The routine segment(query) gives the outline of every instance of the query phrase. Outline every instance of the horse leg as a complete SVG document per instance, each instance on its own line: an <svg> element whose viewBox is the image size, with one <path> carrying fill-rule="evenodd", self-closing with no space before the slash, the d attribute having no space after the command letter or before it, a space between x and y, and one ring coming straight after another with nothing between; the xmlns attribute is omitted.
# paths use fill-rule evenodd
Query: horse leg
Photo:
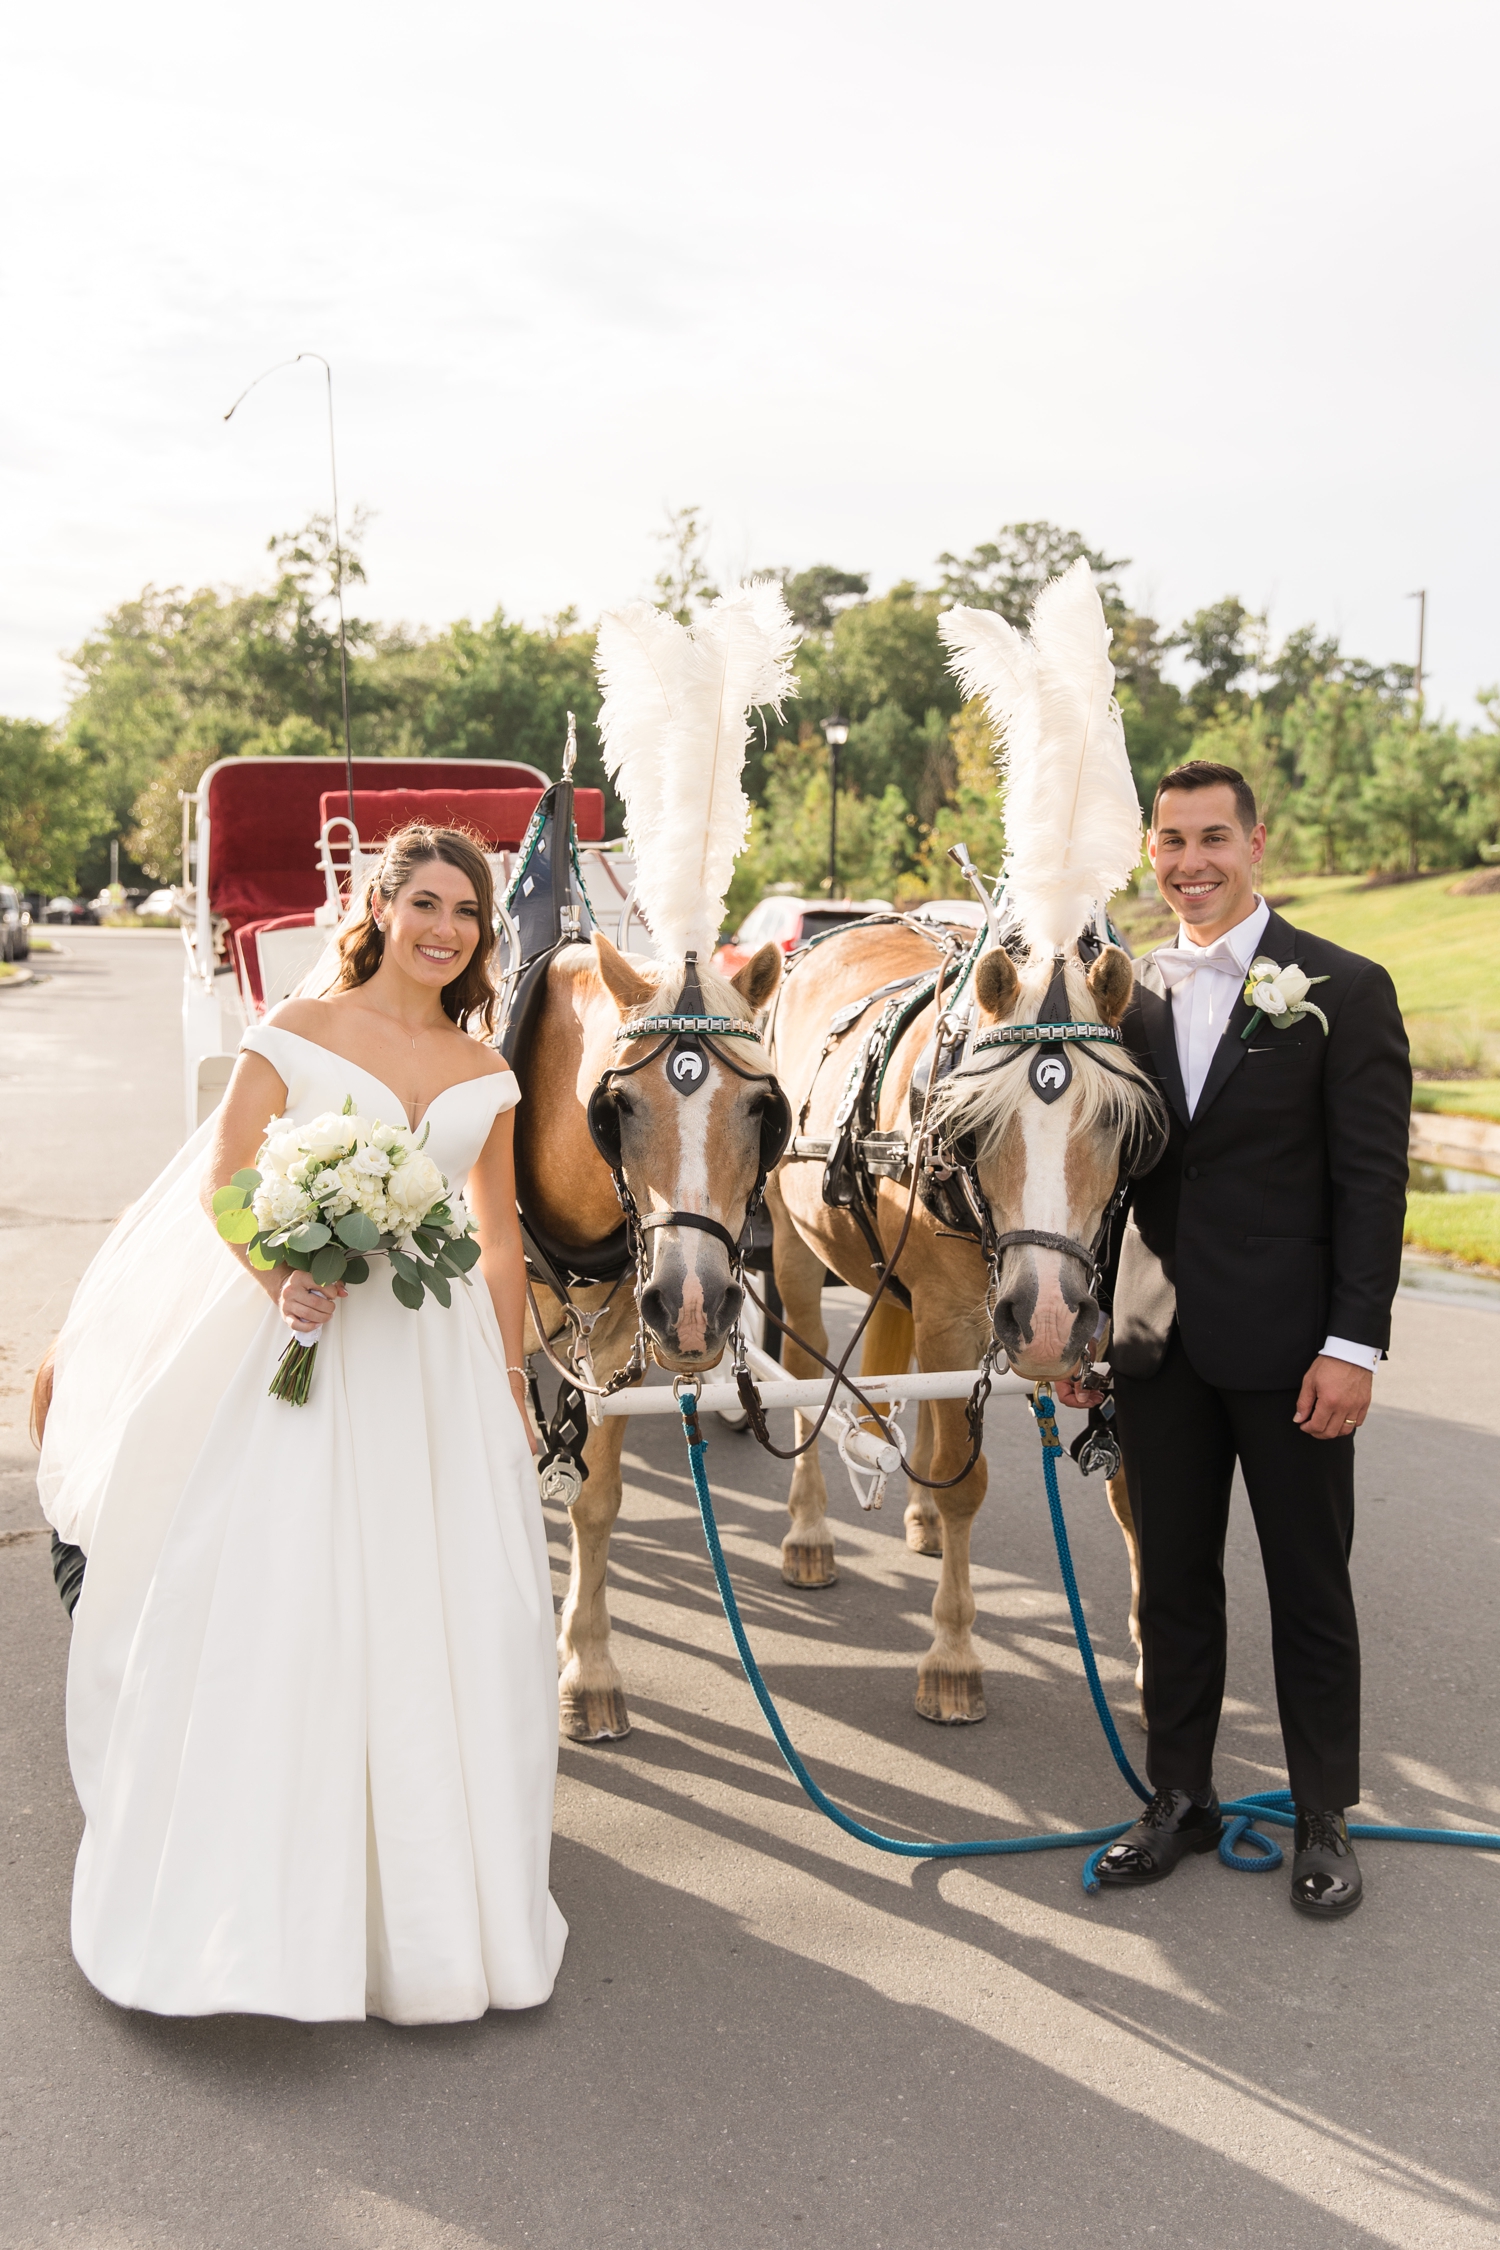
<svg viewBox="0 0 1500 2250"><path fill-rule="evenodd" d="M939 1724L974 1724L986 1717L982 1668L971 1637L975 1608L970 1572L970 1530L987 1488L987 1467L982 1453L961 1481L931 1495L941 1522L942 1564L932 1609L935 1640L918 1667L916 1708L920 1715ZM935 1439L929 1473L939 1479L956 1474L969 1454L971 1438L962 1400L931 1401ZM954 1324L936 1336L924 1333L918 1317L919 1359L924 1368L972 1364L973 1335ZM954 1349L971 1354L969 1358L951 1356Z"/></svg>
<svg viewBox="0 0 1500 2250"><path fill-rule="evenodd" d="M815 1443L794 1462L788 1504L790 1527L781 1545L781 1572L784 1582L800 1588L820 1588L833 1584L837 1576L833 1540L826 1513L827 1491ZM826 1355L828 1338L821 1317L821 1297L825 1268L824 1259L805 1244L787 1213L773 1175L766 1197L774 1222L774 1270L785 1318L793 1331ZM811 1379L823 1371L788 1335L783 1338L782 1363L790 1379ZM801 1445L809 1435L815 1418L795 1411L795 1441Z"/></svg>
<svg viewBox="0 0 1500 2250"><path fill-rule="evenodd" d="M623 1419L613 1418L589 1428L582 1454L589 1473L571 1510L570 1571L558 1632L560 1722L563 1735L582 1744L619 1740L631 1731L621 1678L612 1656L606 1584L609 1543L622 1498L621 1458L627 1426ZM594 1336L595 1369L606 1378L625 1362L634 1325L633 1300L625 1314L608 1313ZM564 1326L551 1293L537 1292L548 1335L557 1336ZM525 1347L535 1352L540 1341L528 1315Z"/></svg>
<svg viewBox="0 0 1500 2250"><path fill-rule="evenodd" d="M1144 1672L1143 1649L1139 1615L1140 1599L1140 1562L1138 1538L1126 1474L1123 1467L1118 1475L1109 1479L1106 1488L1111 1509L1125 1539L1131 1575L1131 1601L1128 1630L1137 1655L1135 1683L1139 1699L1139 1720L1143 1730L1147 1725L1144 1698Z"/></svg>
<svg viewBox="0 0 1500 2250"><path fill-rule="evenodd" d="M877 1304L863 1339L860 1380L907 1371L911 1364L915 1332L911 1312L887 1296ZM906 1511L906 1539L913 1551L937 1554L941 1552L940 1526L929 1499L924 1510L920 1487L912 1485ZM924 1418L926 1407L919 1407L916 1446L919 1452L925 1437L930 1450L930 1438ZM859 1416L861 1426L878 1436L875 1423L867 1413ZM925 1474L925 1462L913 1461Z"/></svg>
<svg viewBox="0 0 1500 2250"><path fill-rule="evenodd" d="M915 1553L939 1557L943 1554L942 1519L933 1493L927 1486L909 1480L904 1522L907 1547ZM919 1477L932 1477L936 1445L936 1427L931 1400L919 1402L916 1434L910 1456L911 1466Z"/></svg>

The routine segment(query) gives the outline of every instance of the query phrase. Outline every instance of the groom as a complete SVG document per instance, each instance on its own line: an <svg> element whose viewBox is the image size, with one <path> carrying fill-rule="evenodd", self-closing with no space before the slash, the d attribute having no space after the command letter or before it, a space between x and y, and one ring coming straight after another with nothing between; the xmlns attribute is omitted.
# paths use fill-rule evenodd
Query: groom
<svg viewBox="0 0 1500 2250"><path fill-rule="evenodd" d="M1158 1082L1171 1112L1167 1153L1134 1190L1115 1286L1110 1364L1139 1545L1150 1805L1099 1863L1100 1882L1121 1888L1160 1880L1187 1854L1216 1848L1223 1826L1211 1766L1225 1679L1224 1543L1234 1466L1243 1470L1267 1579L1278 1707L1296 1817L1292 1904L1310 1916L1343 1916L1359 1905L1363 1887L1343 1814L1358 1799L1359 1645L1348 1566L1354 1518L1354 1434L1369 1409L1373 1368L1387 1346L1403 1236L1411 1085L1406 1038L1391 979L1382 967L1286 923L1254 891L1266 840L1250 787L1233 767L1197 760L1167 773L1156 792L1148 847L1159 888L1180 921L1176 940L1137 963L1135 995L1121 1024L1128 1047ZM1258 1011L1246 993L1253 963L1261 985L1288 971ZM1090 1405L1099 1396L1064 1381L1055 1387L1064 1405Z"/></svg>

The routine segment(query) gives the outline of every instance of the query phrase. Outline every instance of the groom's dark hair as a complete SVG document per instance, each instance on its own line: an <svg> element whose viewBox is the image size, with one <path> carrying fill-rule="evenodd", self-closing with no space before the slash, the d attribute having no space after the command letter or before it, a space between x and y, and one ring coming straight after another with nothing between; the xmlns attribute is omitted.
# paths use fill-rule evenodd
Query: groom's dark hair
<svg viewBox="0 0 1500 2250"><path fill-rule="evenodd" d="M1238 770L1226 764L1205 760L1191 760L1167 772L1158 783L1153 800L1150 825L1153 833L1157 830L1160 801L1167 790L1197 791L1215 786L1228 786L1233 790L1238 818L1246 836L1257 826L1259 816L1253 789Z"/></svg>

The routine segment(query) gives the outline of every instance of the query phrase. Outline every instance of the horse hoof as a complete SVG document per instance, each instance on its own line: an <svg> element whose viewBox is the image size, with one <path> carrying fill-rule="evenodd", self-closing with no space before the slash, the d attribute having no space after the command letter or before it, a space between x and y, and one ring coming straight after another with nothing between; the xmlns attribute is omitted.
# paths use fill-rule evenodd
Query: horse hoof
<svg viewBox="0 0 1500 2250"><path fill-rule="evenodd" d="M630 1734L631 1726L622 1688L611 1687L566 1691L560 1698L560 1729L567 1739L585 1745L621 1740Z"/></svg>
<svg viewBox="0 0 1500 2250"><path fill-rule="evenodd" d="M835 1583L837 1575L832 1542L796 1542L789 1539L783 1543L781 1550L781 1576L788 1585L804 1589L824 1588Z"/></svg>
<svg viewBox="0 0 1500 2250"><path fill-rule="evenodd" d="M928 1523L918 1516L905 1520L905 1538L908 1549L913 1553L941 1559L943 1549L940 1522Z"/></svg>
<svg viewBox="0 0 1500 2250"><path fill-rule="evenodd" d="M915 1707L919 1715L933 1723L953 1726L979 1723L987 1717L981 1672L936 1668L919 1678Z"/></svg>

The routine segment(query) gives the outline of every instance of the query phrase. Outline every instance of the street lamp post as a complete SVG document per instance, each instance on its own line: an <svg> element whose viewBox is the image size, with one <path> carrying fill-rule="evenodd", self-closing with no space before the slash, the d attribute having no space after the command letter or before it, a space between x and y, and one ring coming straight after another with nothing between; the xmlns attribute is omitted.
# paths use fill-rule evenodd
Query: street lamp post
<svg viewBox="0 0 1500 2250"><path fill-rule="evenodd" d="M838 897L837 860L837 799L839 752L848 740L849 728L847 720L841 715L834 715L823 720L823 731L830 753L829 897Z"/></svg>

